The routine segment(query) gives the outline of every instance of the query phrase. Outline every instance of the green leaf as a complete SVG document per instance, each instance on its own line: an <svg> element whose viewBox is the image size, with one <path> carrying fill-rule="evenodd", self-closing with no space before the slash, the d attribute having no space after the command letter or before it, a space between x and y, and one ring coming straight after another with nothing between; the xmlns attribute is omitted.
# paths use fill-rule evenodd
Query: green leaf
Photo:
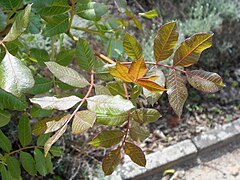
<svg viewBox="0 0 240 180"><path fill-rule="evenodd" d="M1 0L0 2L0 6L5 8L8 9L14 9L21 5L22 4L22 0Z"/></svg>
<svg viewBox="0 0 240 180"><path fill-rule="evenodd" d="M34 86L34 80L30 70L18 59L12 55L7 51L6 50L6 54L0 65L0 76L1 78L0 83L0 87L6 91L11 93L16 96L21 96L23 92L24 93L26 92Z"/></svg>
<svg viewBox="0 0 240 180"><path fill-rule="evenodd" d="M95 93L97 95L112 95L107 87L106 87L102 85L96 85L98 84L94 85Z"/></svg>
<svg viewBox="0 0 240 180"><path fill-rule="evenodd" d="M134 87L133 87L130 95L131 99L134 99L138 98L142 91L142 87L138 85L134 85Z"/></svg>
<svg viewBox="0 0 240 180"><path fill-rule="evenodd" d="M30 121L26 114L23 114L20 119L19 121L18 130L18 137L22 146L24 147L30 144L32 139Z"/></svg>
<svg viewBox="0 0 240 180"><path fill-rule="evenodd" d="M26 169L27 173L31 175L31 176L35 176L37 173L36 167L35 166L35 162L31 154L27 153L28 152L21 151L20 154L20 160L22 165L25 171Z"/></svg>
<svg viewBox="0 0 240 180"><path fill-rule="evenodd" d="M97 147L106 147L108 148L117 144L120 143L124 135L124 133L122 131L118 130L113 130L107 131L105 130L103 131L96 136L91 142L88 143L91 145Z"/></svg>
<svg viewBox="0 0 240 180"><path fill-rule="evenodd" d="M114 96L102 95L97 95L87 99L88 104L88 108L89 110L98 114L111 115L117 115L125 113L129 110L133 109L134 107L131 101L125 99L118 95Z"/></svg>
<svg viewBox="0 0 240 180"><path fill-rule="evenodd" d="M128 34L125 34L123 41L123 44L124 50L128 56L134 60L138 60L143 58L143 53L141 45L140 45L136 39L132 36Z"/></svg>
<svg viewBox="0 0 240 180"><path fill-rule="evenodd" d="M31 12L30 16L29 27L28 25L27 32L29 32L31 34L36 34L40 33L41 29L41 17L39 15L32 12Z"/></svg>
<svg viewBox="0 0 240 180"><path fill-rule="evenodd" d="M144 154L141 149L137 146L131 143L127 142L126 141L124 148L125 153L130 157L132 161L140 166L141 166L145 167L146 165L146 159Z"/></svg>
<svg viewBox="0 0 240 180"><path fill-rule="evenodd" d="M63 150L58 147L54 146L52 146L50 150L51 154L56 157L61 157L63 154Z"/></svg>
<svg viewBox="0 0 240 180"><path fill-rule="evenodd" d="M165 60L171 56L177 44L179 34L177 31L177 26L176 22L171 22L160 27L158 31L157 35L154 40L154 55L157 63L158 62L164 60Z"/></svg>
<svg viewBox="0 0 240 180"><path fill-rule="evenodd" d="M53 173L53 167L52 158L50 154L48 153L45 159L46 167L48 173Z"/></svg>
<svg viewBox="0 0 240 180"><path fill-rule="evenodd" d="M121 161L121 148L117 148L117 149L112 151L104 156L102 163L102 168L104 172L105 176L109 175L113 174L112 173L120 163Z"/></svg>
<svg viewBox="0 0 240 180"><path fill-rule="evenodd" d="M124 114L113 115L97 114L97 123L109 126L119 126L121 125L128 120L128 113L122 113Z"/></svg>
<svg viewBox="0 0 240 180"><path fill-rule="evenodd" d="M63 135L67 128L67 123L57 131L53 136L48 139L44 146L44 153L46 157L48 153L54 143Z"/></svg>
<svg viewBox="0 0 240 180"><path fill-rule="evenodd" d="M39 149L35 148L34 151L34 155L36 170L41 174L39 175L46 176L47 172L45 158L43 154Z"/></svg>
<svg viewBox="0 0 240 180"><path fill-rule="evenodd" d="M49 116L53 111L52 110L48 110L42 109L38 107L34 106L33 105L30 111L31 117L36 118L41 118Z"/></svg>
<svg viewBox="0 0 240 180"><path fill-rule="evenodd" d="M27 5L25 9L23 10L25 11L20 12L15 19L15 20L8 34L4 37L3 42L6 42L13 41L25 31L28 26L30 18L31 7L30 3L29 5Z"/></svg>
<svg viewBox="0 0 240 180"><path fill-rule="evenodd" d="M31 94L41 94L49 92L52 87L52 81L49 80L49 79L41 77L36 77L35 80L35 84L31 90L30 91Z"/></svg>
<svg viewBox="0 0 240 180"><path fill-rule="evenodd" d="M63 14L59 15L53 16L48 19L47 20L47 24L45 28L43 29L43 33L41 33L45 36L49 37L53 36L66 32L68 28L69 22L69 17L66 15Z"/></svg>
<svg viewBox="0 0 240 180"><path fill-rule="evenodd" d="M173 65L176 66L188 67L197 62L202 52L203 51L208 48L212 46L212 39L213 33L207 34L208 33L204 33L200 34L196 34L187 39L183 42L182 42L180 46L176 51L173 60Z"/></svg>
<svg viewBox="0 0 240 180"><path fill-rule="evenodd" d="M44 134L40 135L37 139L37 146L44 146L44 145L49 138L50 138L51 134Z"/></svg>
<svg viewBox="0 0 240 180"><path fill-rule="evenodd" d="M5 151L9 153L12 149L12 145L10 141L4 134L0 129L0 148Z"/></svg>
<svg viewBox="0 0 240 180"><path fill-rule="evenodd" d="M6 28L7 24L7 17L2 11L1 9L0 11L0 32L1 32Z"/></svg>
<svg viewBox="0 0 240 180"><path fill-rule="evenodd" d="M138 109L132 112L132 116L135 121L141 123L149 123L157 121L161 116L161 115L157 110L148 108L140 108L142 109Z"/></svg>
<svg viewBox="0 0 240 180"><path fill-rule="evenodd" d="M179 74L174 70L172 70L168 76L167 79L167 89L168 99L170 104L173 109L180 119L180 115L181 117L183 107L188 95L188 92L186 86L185 81L181 75Z"/></svg>
<svg viewBox="0 0 240 180"><path fill-rule="evenodd" d="M36 123L35 124L33 128L33 134L37 136L38 135L44 134L56 131L61 128L61 127L65 125L65 124L68 120L70 116L70 114L68 114L60 118L58 117L59 118L54 117L56 118L45 119L41 120Z"/></svg>
<svg viewBox="0 0 240 180"><path fill-rule="evenodd" d="M51 16L65 13L70 10L70 6L68 4L66 0L53 0L52 4L50 6L42 7L38 13L43 16Z"/></svg>
<svg viewBox="0 0 240 180"><path fill-rule="evenodd" d="M71 96L60 98L53 97L47 96L39 98L30 98L30 102L36 104L37 104L43 109L49 109L66 110L72 108L75 104L79 103L82 99L81 99L76 96Z"/></svg>
<svg viewBox="0 0 240 180"><path fill-rule="evenodd" d="M6 125L10 122L11 116L11 115L8 111L0 110L0 127L2 127Z"/></svg>
<svg viewBox="0 0 240 180"><path fill-rule="evenodd" d="M96 119L96 114L92 112L87 110L82 110L84 111L80 111L75 114L72 125L72 133L75 134L79 134L85 131L91 127L92 127Z"/></svg>
<svg viewBox="0 0 240 180"><path fill-rule="evenodd" d="M78 73L74 70L70 68L62 66L54 62L46 62L46 64L49 69L54 75L57 78L63 82L67 84L72 86L81 88L85 87L89 85L89 83L82 75Z"/></svg>
<svg viewBox="0 0 240 180"><path fill-rule="evenodd" d="M137 15L150 19L154 18L158 16L158 12L154 9L155 10L151 10L147 12L143 13L140 13Z"/></svg>
<svg viewBox="0 0 240 180"><path fill-rule="evenodd" d="M7 166L10 173L12 177L17 178L15 179L19 179L21 176L21 171L19 161L14 157L8 156L6 162L7 162Z"/></svg>
<svg viewBox="0 0 240 180"><path fill-rule="evenodd" d="M127 1L125 0L114 0L114 2L117 7L119 12L124 13L126 11L127 5Z"/></svg>
<svg viewBox="0 0 240 180"><path fill-rule="evenodd" d="M224 88L224 85L222 81L222 79L219 75L215 73L209 72L202 70L193 70L191 71L187 71L187 74L186 72L188 82L195 88L201 91L205 92L214 93L222 89L223 86Z"/></svg>
<svg viewBox="0 0 240 180"><path fill-rule="evenodd" d="M149 103L153 106L154 103L156 103L163 93L164 92L152 92L148 90L145 88L143 88L143 91L144 97L145 95L148 101L148 103ZM165 83L166 79L164 74L160 69L156 69L155 71L156 72L150 75L155 75L159 77L154 81L155 82L160 85L160 86L165 87Z"/></svg>
<svg viewBox="0 0 240 180"><path fill-rule="evenodd" d="M77 44L76 51L76 58L79 65L81 69L85 70L89 72L91 72L92 69L95 61L95 57L93 52L87 41L81 38L79 38L79 40Z"/></svg>
<svg viewBox="0 0 240 180"><path fill-rule="evenodd" d="M0 168L1 176L2 180L5 180L14 179L11 175L9 171L7 171L7 170L3 164L0 164Z"/></svg>
<svg viewBox="0 0 240 180"><path fill-rule="evenodd" d="M63 49L57 54L56 58L56 62L61 65L64 66L66 66L70 64L74 58L75 49L68 50L64 49Z"/></svg>
<svg viewBox="0 0 240 180"><path fill-rule="evenodd" d="M120 95L124 97L126 96L125 93L124 88L122 84L123 83L113 82L109 82L108 84L107 82L107 87L113 96L118 95Z"/></svg>
<svg viewBox="0 0 240 180"><path fill-rule="evenodd" d="M144 128L139 126L135 126L129 129L129 134L131 138L135 141L140 142L144 140L148 137L149 137L150 134L149 131L148 131Z"/></svg>
<svg viewBox="0 0 240 180"><path fill-rule="evenodd" d="M27 104L26 101L23 101L19 99L11 94L5 91L0 88L0 95L1 99L0 104L0 109L5 109L21 111L25 110L27 108Z"/></svg>
<svg viewBox="0 0 240 180"><path fill-rule="evenodd" d="M105 4L94 2L90 2L86 4L78 4L75 11L76 11L76 14L82 18L89 20L96 21L100 20L103 15L108 12L108 6L104 5Z"/></svg>
<svg viewBox="0 0 240 180"><path fill-rule="evenodd" d="M35 48L31 48L30 51L30 56L35 59L36 59L40 66L44 67L45 66L44 62L51 60L50 59L48 52L44 49Z"/></svg>

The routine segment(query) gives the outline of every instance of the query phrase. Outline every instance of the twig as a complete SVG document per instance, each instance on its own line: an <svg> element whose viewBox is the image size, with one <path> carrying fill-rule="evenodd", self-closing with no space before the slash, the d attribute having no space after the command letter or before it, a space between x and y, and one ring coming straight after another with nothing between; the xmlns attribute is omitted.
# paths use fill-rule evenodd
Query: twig
<svg viewBox="0 0 240 180"><path fill-rule="evenodd" d="M125 144L128 134L130 126L131 115L131 111L129 109L128 114L128 118L127 125L124 138L120 147L121 148L123 148ZM129 101L129 97L127 87L125 82L124 84L123 84L126 95L126 97Z"/></svg>
<svg viewBox="0 0 240 180"><path fill-rule="evenodd" d="M101 59L106 62L110 64L115 64L115 60L114 62L113 60L109 58L104 55L97 52L94 52L95 56L99 57Z"/></svg>
<svg viewBox="0 0 240 180"><path fill-rule="evenodd" d="M28 150L28 149L41 148L38 146L26 146L28 147L24 147L17 150L13 151L9 153L6 154L9 156L13 154L17 153L21 151Z"/></svg>

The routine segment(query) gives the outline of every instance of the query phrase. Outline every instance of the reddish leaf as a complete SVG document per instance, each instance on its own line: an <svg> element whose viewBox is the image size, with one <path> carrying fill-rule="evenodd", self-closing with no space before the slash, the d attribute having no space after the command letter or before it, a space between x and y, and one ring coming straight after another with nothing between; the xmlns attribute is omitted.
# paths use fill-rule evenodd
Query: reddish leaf
<svg viewBox="0 0 240 180"><path fill-rule="evenodd" d="M155 39L154 40L154 55L157 62L160 61L164 60L168 58L172 55L174 49L177 43L179 34L178 33L176 30L177 28L176 22L171 22L160 27L160 28Z"/></svg>
<svg viewBox="0 0 240 180"><path fill-rule="evenodd" d="M137 146L131 143L127 142L126 141L124 148L125 153L130 157L132 161L141 166L145 167L146 165L146 159L144 154L141 149L142 148L140 148Z"/></svg>
<svg viewBox="0 0 240 180"><path fill-rule="evenodd" d="M169 102L171 106L177 115L180 117L182 113L183 106L187 98L188 94L184 79L182 78L180 74L179 74L174 70L168 75L167 82L167 91Z"/></svg>
<svg viewBox="0 0 240 180"><path fill-rule="evenodd" d="M187 74L187 78L189 83L195 88L199 90L204 92L208 92L213 93L219 91L224 85L222 81L222 79L219 75L215 73L209 72L202 70L194 70L192 71L188 71Z"/></svg>
<svg viewBox="0 0 240 180"><path fill-rule="evenodd" d="M152 92L161 92L166 90L165 88L161 86L154 82L147 79L141 78L142 79L138 79L136 83L140 85L148 90Z"/></svg>
<svg viewBox="0 0 240 180"><path fill-rule="evenodd" d="M111 75L121 79L122 80L126 82L133 82L134 78L130 76L129 75L128 73L129 69L125 66L121 64L118 62L116 62L116 68L111 68L109 71L109 72Z"/></svg>
<svg viewBox="0 0 240 180"><path fill-rule="evenodd" d="M130 70L129 68L128 74L135 79L133 80L135 81L140 78L141 78L146 74L147 70L147 68L143 58L140 59L135 61L131 63Z"/></svg>
<svg viewBox="0 0 240 180"><path fill-rule="evenodd" d="M176 66L180 66L187 67L197 62L203 50L207 49L207 48L211 47L212 43L212 38L213 34L201 33L203 34L196 34L182 42L180 46L176 51L173 60L173 65Z"/></svg>
<svg viewBox="0 0 240 180"><path fill-rule="evenodd" d="M103 159L102 164L102 168L104 172L105 175L111 175L112 173L118 165L120 163L121 159L121 154L120 150L122 149L118 148L115 150L114 150L107 154L105 156Z"/></svg>

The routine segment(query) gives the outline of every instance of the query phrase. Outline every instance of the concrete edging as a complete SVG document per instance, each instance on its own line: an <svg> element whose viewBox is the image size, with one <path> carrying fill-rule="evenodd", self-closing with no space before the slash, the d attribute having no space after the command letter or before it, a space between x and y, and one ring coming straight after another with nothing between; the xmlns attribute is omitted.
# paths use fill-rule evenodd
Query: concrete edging
<svg viewBox="0 0 240 180"><path fill-rule="evenodd" d="M110 176L106 179L112 180L135 179L141 179L145 177L153 175L153 174L161 172L165 170L181 164L190 160L197 159L199 155L209 152L223 146L240 139L240 118L238 120L225 124L214 129L204 133L191 139L185 140L176 144L163 149L163 150L159 151L146 155L147 163L146 167L141 167L132 162L128 162L122 165L121 170L120 168Z"/></svg>

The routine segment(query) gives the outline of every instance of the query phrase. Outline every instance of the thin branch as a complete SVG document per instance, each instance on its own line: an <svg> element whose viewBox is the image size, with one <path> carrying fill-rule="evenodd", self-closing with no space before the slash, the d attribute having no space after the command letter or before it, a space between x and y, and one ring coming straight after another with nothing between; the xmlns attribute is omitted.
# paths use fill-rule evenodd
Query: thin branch
<svg viewBox="0 0 240 180"><path fill-rule="evenodd" d="M115 60L114 62L113 60L109 58L104 55L97 52L94 52L95 56L99 57L101 59L106 62L110 64L115 64Z"/></svg>
<svg viewBox="0 0 240 180"><path fill-rule="evenodd" d="M17 150L13 151L9 153L6 154L9 156L19 152L30 149L39 148L41 147L37 146L26 146L28 147L24 147Z"/></svg>
<svg viewBox="0 0 240 180"><path fill-rule="evenodd" d="M71 8L70 21L68 27L67 32L70 32L71 27L74 15L75 15L75 11L74 8L75 4L75 0L71 0Z"/></svg>
<svg viewBox="0 0 240 180"><path fill-rule="evenodd" d="M131 116L131 112L129 109L128 114L128 118L127 125L124 138L120 147L121 148L123 148L125 144L129 131L130 125ZM126 97L129 101L129 96L127 88L126 83L123 84L126 96Z"/></svg>
<svg viewBox="0 0 240 180"><path fill-rule="evenodd" d="M90 86L87 93L84 98L83 98L81 102L74 111L64 125L68 123L75 115L81 107L85 101L86 101L90 94L94 86L94 72L92 69L91 74L91 79Z"/></svg>

